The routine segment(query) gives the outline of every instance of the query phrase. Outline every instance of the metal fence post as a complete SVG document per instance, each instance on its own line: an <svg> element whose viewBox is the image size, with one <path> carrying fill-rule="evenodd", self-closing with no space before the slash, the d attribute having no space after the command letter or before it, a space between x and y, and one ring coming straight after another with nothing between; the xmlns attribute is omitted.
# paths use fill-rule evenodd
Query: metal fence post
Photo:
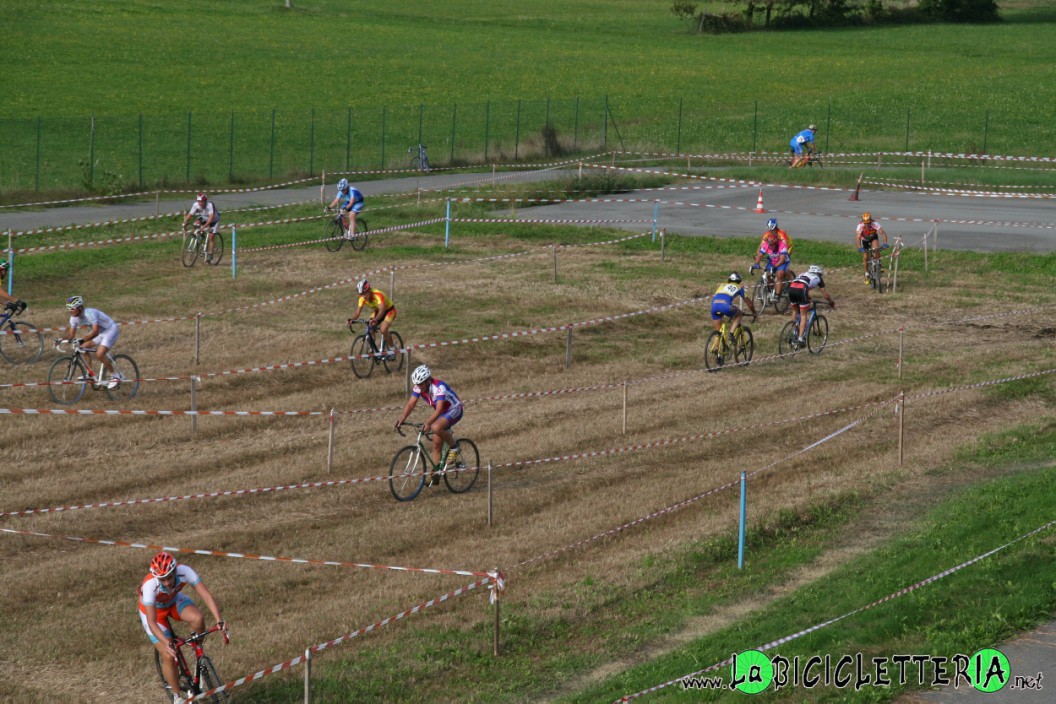
<svg viewBox="0 0 1056 704"><path fill-rule="evenodd" d="M235 132L235 113L232 109L230 123L229 150L229 182L233 182L233 162L234 154Z"/></svg>
<svg viewBox="0 0 1056 704"><path fill-rule="evenodd" d="M275 135L276 115L276 111L273 107L271 122L270 150L269 163L269 174L268 178L269 182L273 180L274 166Z"/></svg>
<svg viewBox="0 0 1056 704"><path fill-rule="evenodd" d="M40 187L40 177L41 155L42 131L42 121L40 116L38 116L37 125L36 156L35 183L35 193L39 195Z"/></svg>
<svg viewBox="0 0 1056 704"><path fill-rule="evenodd" d="M521 99L517 99L517 105L515 133L515 161L519 160L519 141L521 117L521 113L522 103Z"/></svg>
<svg viewBox="0 0 1056 704"><path fill-rule="evenodd" d="M492 471L492 464L489 460L487 467L487 524L490 528L493 524L493 494Z"/></svg>
<svg viewBox="0 0 1056 704"><path fill-rule="evenodd" d="M457 120L457 102L452 105L452 118L451 141L449 163L453 165L455 157L456 128Z"/></svg>
<svg viewBox="0 0 1056 704"><path fill-rule="evenodd" d="M665 262L666 258L665 256L666 242L666 228L661 228L659 232L660 237L661 249L661 262Z"/></svg>
<svg viewBox="0 0 1056 704"><path fill-rule="evenodd" d="M551 247L552 252L553 272L553 282L557 284L558 278L557 249L556 244L552 244Z"/></svg>
<svg viewBox="0 0 1056 704"><path fill-rule="evenodd" d="M445 227L445 235L444 244L446 250L449 246L451 223L451 199L448 199L446 204Z"/></svg>
<svg viewBox="0 0 1056 704"><path fill-rule="evenodd" d="M683 102L684 98L680 97L679 101L678 122L677 135L676 154L681 154L682 123L683 117Z"/></svg>
<svg viewBox="0 0 1056 704"><path fill-rule="evenodd" d="M332 408L329 415L329 430L328 439L327 462L327 471L329 475L332 470L334 448L335 432L336 418L335 413L335 409Z"/></svg>
<svg viewBox="0 0 1056 704"><path fill-rule="evenodd" d="M138 159L139 187L142 188L144 183L143 176L143 116L140 112L138 122Z"/></svg>
<svg viewBox="0 0 1056 704"><path fill-rule="evenodd" d="M232 278L236 278L237 272L237 232L235 226L232 224L231 231L231 251L232 273Z"/></svg>
<svg viewBox="0 0 1056 704"><path fill-rule="evenodd" d="M89 187L94 187L94 153L95 131L95 124L94 115L90 115L90 146L89 169Z"/></svg>
<svg viewBox="0 0 1056 704"><path fill-rule="evenodd" d="M900 383L903 378L904 354L904 326L899 328L898 376Z"/></svg>
<svg viewBox="0 0 1056 704"><path fill-rule="evenodd" d="M185 182L190 183L191 143L192 145L192 112L188 110L187 133L186 167Z"/></svg>

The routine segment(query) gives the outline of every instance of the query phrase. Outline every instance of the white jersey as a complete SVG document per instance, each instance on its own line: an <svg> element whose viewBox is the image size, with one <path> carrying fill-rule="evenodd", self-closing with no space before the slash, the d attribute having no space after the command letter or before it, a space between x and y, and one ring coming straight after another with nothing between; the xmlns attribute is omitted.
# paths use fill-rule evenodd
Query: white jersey
<svg viewBox="0 0 1056 704"><path fill-rule="evenodd" d="M818 287L825 288L823 280L821 276L807 272L796 277L792 283L802 283L808 291Z"/></svg>
<svg viewBox="0 0 1056 704"><path fill-rule="evenodd" d="M190 209L189 216L191 217L198 216L200 220L207 223L211 222L215 214L218 222L220 213L214 206L212 201L207 201L203 208L196 200Z"/></svg>
<svg viewBox="0 0 1056 704"><path fill-rule="evenodd" d="M75 329L81 326L91 327L95 325L99 326L100 332L105 332L117 329L118 325L115 321L102 311L92 308L84 308L80 316L71 316L69 321L70 327Z"/></svg>
<svg viewBox="0 0 1056 704"><path fill-rule="evenodd" d="M154 606L158 609L170 608L176 601L178 596L185 586L196 586L201 580L195 571L190 567L183 564L178 564L175 571L176 577L175 583L171 589L166 589L158 578L150 575L142 582L140 590L140 601L143 606Z"/></svg>

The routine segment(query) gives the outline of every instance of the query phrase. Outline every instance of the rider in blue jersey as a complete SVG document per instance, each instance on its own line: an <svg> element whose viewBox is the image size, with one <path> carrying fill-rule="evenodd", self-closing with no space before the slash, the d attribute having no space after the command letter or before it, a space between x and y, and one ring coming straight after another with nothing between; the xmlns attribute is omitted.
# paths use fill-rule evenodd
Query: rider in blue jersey
<svg viewBox="0 0 1056 704"><path fill-rule="evenodd" d="M791 168L796 168L802 166L807 162L808 156L814 152L814 136L817 130L816 125L812 124L804 130L795 135L790 141L790 146L793 157Z"/></svg>
<svg viewBox="0 0 1056 704"><path fill-rule="evenodd" d="M347 179L342 178L338 183L337 193L327 210L339 207L342 213L342 222L345 229L345 237L350 238L356 234L356 217L363 209L365 205L364 196L358 189L350 185Z"/></svg>

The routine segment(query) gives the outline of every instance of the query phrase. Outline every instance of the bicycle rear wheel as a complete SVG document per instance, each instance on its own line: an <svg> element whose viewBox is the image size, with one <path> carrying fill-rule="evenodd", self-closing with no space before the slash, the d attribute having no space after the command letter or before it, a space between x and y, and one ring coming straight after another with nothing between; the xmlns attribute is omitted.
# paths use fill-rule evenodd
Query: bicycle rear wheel
<svg viewBox="0 0 1056 704"><path fill-rule="evenodd" d="M198 257L199 251L199 239L197 235L184 233L181 251L181 261L184 267L192 267L195 263Z"/></svg>
<svg viewBox="0 0 1056 704"><path fill-rule="evenodd" d="M713 330L706 340L705 349L705 364L707 369L712 372L717 371L724 365L727 349L725 343L719 331Z"/></svg>
<svg viewBox="0 0 1056 704"><path fill-rule="evenodd" d="M735 336L734 357L737 362L746 365L750 362L754 354L755 345L753 335L751 329L741 324L740 329L743 333Z"/></svg>
<svg viewBox="0 0 1056 704"><path fill-rule="evenodd" d="M372 374L375 364L375 359L373 353L365 335L361 334L353 340L350 352L350 365L355 375L359 378L367 378Z"/></svg>
<svg viewBox="0 0 1056 704"><path fill-rule="evenodd" d="M389 477L389 487L392 494L399 502L411 501L420 493L425 484L425 459L417 445L408 445L398 451L391 462Z"/></svg>
<svg viewBox="0 0 1056 704"><path fill-rule="evenodd" d="M827 342L828 334L828 326L827 319L822 315L816 315L809 328L807 338L808 349L813 354L820 354Z"/></svg>
<svg viewBox="0 0 1056 704"><path fill-rule="evenodd" d="M111 389L103 387L111 399L117 401L127 401L133 398L138 391L140 376L138 366L132 358L125 354L113 355L113 370L121 376L122 380L118 387Z"/></svg>
<svg viewBox="0 0 1056 704"><path fill-rule="evenodd" d="M211 255L204 255L204 260L207 265L218 265L223 258L224 248L224 242L222 234L216 233L213 238L213 250Z"/></svg>
<svg viewBox="0 0 1056 704"><path fill-rule="evenodd" d="M87 372L82 361L77 356L65 356L55 360L49 369L47 379L49 383L48 390L53 401L60 404L67 405L77 402L83 397L87 384Z"/></svg>
<svg viewBox="0 0 1056 704"><path fill-rule="evenodd" d="M471 440L464 438L458 438L455 443L458 450L459 459L454 467L446 467L443 477L448 489L453 493L464 493L471 489L479 474L480 465L478 448Z"/></svg>
<svg viewBox="0 0 1056 704"><path fill-rule="evenodd" d="M201 682L199 686L199 694L219 687L224 683L218 674L210 658L203 655L198 661L201 668ZM212 695L203 700L215 704L221 704L228 701L229 697L229 692L223 691Z"/></svg>
<svg viewBox="0 0 1056 704"><path fill-rule="evenodd" d="M172 704L173 698L173 692L167 681L165 680L158 651L154 648L154 660L155 666L162 689L167 699L168 704ZM191 678L180 670L179 675L180 694L185 697L189 696L192 692L193 688Z"/></svg>
<svg viewBox="0 0 1056 704"><path fill-rule="evenodd" d="M411 159L411 170L416 171L422 170L422 163L420 157L416 156Z"/></svg>
<svg viewBox="0 0 1056 704"><path fill-rule="evenodd" d="M333 219L328 222L325 231L325 238L324 243L328 251L333 252L339 251L344 243L344 231L340 219Z"/></svg>
<svg viewBox="0 0 1056 704"><path fill-rule="evenodd" d="M390 373L394 371L399 371L403 368L404 360L404 352L396 352L396 358L391 360L386 357L382 360L386 372ZM401 350L405 347L401 336L395 331L390 330L392 341L396 349Z"/></svg>
<svg viewBox="0 0 1056 704"><path fill-rule="evenodd" d="M356 233L349 242L353 250L357 251L361 251L366 247L368 239L369 227L365 219L357 217L356 226Z"/></svg>
<svg viewBox="0 0 1056 704"><path fill-rule="evenodd" d="M0 336L0 356L13 364L27 364L37 361L42 354L44 342L43 336L35 326L26 322L10 322L7 327L6 334Z"/></svg>
<svg viewBox="0 0 1056 704"><path fill-rule="evenodd" d="M795 343L798 333L798 323L790 321L783 326L779 335L778 346L778 352L781 356L796 351Z"/></svg>

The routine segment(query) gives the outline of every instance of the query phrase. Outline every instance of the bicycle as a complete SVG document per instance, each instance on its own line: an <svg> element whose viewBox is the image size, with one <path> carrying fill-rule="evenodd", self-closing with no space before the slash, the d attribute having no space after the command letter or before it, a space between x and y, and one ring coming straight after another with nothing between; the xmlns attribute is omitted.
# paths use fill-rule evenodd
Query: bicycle
<svg viewBox="0 0 1056 704"><path fill-rule="evenodd" d="M811 307L807 325L806 340L807 349L813 354L820 354L826 345L829 331L827 319L816 311L817 301L811 301ZM782 355L795 352L799 350L798 336L800 317L798 314L796 319L785 324L780 333L778 344L778 353Z"/></svg>
<svg viewBox="0 0 1056 704"><path fill-rule="evenodd" d="M408 148L408 153L418 153L411 160L411 170L429 172L430 166L425 146L421 144L416 145Z"/></svg>
<svg viewBox="0 0 1056 704"><path fill-rule="evenodd" d="M22 321L15 322L10 319L14 316L20 315L25 307L18 307L13 303L8 303L0 316L0 355L12 364L29 364L38 360L42 354L44 342L42 333L32 324Z"/></svg>
<svg viewBox="0 0 1056 704"><path fill-rule="evenodd" d="M751 329L743 323L731 334L728 329L730 319L724 318L719 330L713 330L707 339L705 347L705 365L708 370L714 372L722 368L732 354L735 364L748 365L753 357L755 348L754 339ZM753 316L754 323L757 316Z"/></svg>
<svg viewBox="0 0 1056 704"><path fill-rule="evenodd" d="M375 335L377 328L370 325L368 320L358 320L354 319L348 321L349 330L355 335L355 326L362 323L365 327L365 332L355 336L352 342L350 354L350 365L355 375L360 378L366 378L370 376L377 365L383 365L387 373L402 370L404 362L404 355L396 350L404 349L402 337L394 330L389 331L395 349L391 352L385 353L380 347ZM385 341L381 340L382 346Z"/></svg>
<svg viewBox="0 0 1056 704"><path fill-rule="evenodd" d="M218 631L222 633L225 644L229 643L228 631L217 625L201 633L193 633L186 639L174 637L180 694L185 700L221 686L224 682L219 676L210 658L205 654L201 643L207 635ZM162 670L161 653L155 649L154 654L155 665L169 704L173 701L173 693L171 687L165 679ZM216 704L228 701L229 693L224 691L196 701L207 701ZM181 648L186 645L192 646L195 658L195 663L193 671L188 665Z"/></svg>
<svg viewBox="0 0 1056 704"><path fill-rule="evenodd" d="M478 477L480 466L478 450L474 442L466 438L456 438L457 460L452 468L445 465L449 454L448 444L444 444L439 465L433 462L429 451L423 443L423 438L432 438L433 432L424 432L424 424L405 422L400 425L414 427L418 432L415 444L403 447L395 454L390 466L389 487L392 494L400 502L414 500L425 486L427 477L438 480L441 476L449 491L456 494L464 493L470 490ZM399 435L406 436L398 427Z"/></svg>
<svg viewBox="0 0 1056 704"><path fill-rule="evenodd" d="M369 226L361 214L357 214L355 235L350 236L346 234L342 211L339 210L333 219L329 220L326 225L324 242L327 250L331 252L338 252L347 240L354 251L360 251L364 249L368 240ZM325 212L331 212L328 207Z"/></svg>
<svg viewBox="0 0 1056 704"><path fill-rule="evenodd" d="M806 158L795 168L801 168L805 166L812 167L816 165L820 167L824 167L823 155L819 152L807 152L805 156ZM791 168L795 157L790 157L785 159L784 160L784 164Z"/></svg>
<svg viewBox="0 0 1056 704"><path fill-rule="evenodd" d="M200 256L207 265L218 265L223 257L224 245L223 236L219 232L213 235L213 251L211 256L208 251L209 230L205 227L195 226L190 231L184 230L181 252L181 262L186 267L192 267Z"/></svg>
<svg viewBox="0 0 1056 704"><path fill-rule="evenodd" d="M867 251L868 255L867 272L867 276L870 285L878 294L883 292L882 271L882 259L881 250L870 247Z"/></svg>
<svg viewBox="0 0 1056 704"><path fill-rule="evenodd" d="M111 400L120 401L127 401L134 397L138 391L140 375L137 363L127 354L108 355L116 373L120 375L121 380L117 387L111 389L103 378L104 367L100 361L98 372L93 371L88 355L94 350L81 348L79 340L72 340L73 354L57 358L51 366L48 373L48 390L52 400L59 404L68 405L80 400L89 384L93 390L103 389ZM55 344L56 349L65 350L66 340L57 340Z"/></svg>
<svg viewBox="0 0 1056 704"><path fill-rule="evenodd" d="M788 282L795 278L795 274L790 268L786 270L786 279L780 295L775 293L776 283L776 277L770 266L765 265L758 281L753 288L752 299L758 313L763 313L768 305L772 306L777 314L784 314L788 309L789 304L788 293Z"/></svg>

